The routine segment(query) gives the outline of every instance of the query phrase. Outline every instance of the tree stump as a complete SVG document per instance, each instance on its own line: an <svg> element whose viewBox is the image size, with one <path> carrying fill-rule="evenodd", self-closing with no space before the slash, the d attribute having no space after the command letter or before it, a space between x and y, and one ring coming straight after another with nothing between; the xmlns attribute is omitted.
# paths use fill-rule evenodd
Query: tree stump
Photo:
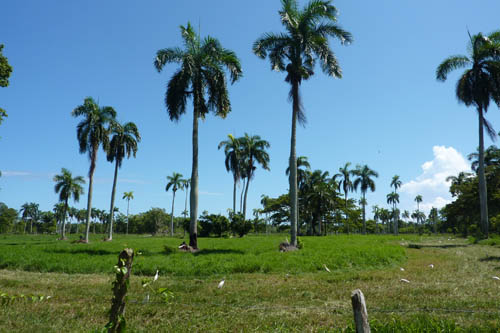
<svg viewBox="0 0 500 333"><path fill-rule="evenodd" d="M368 321L368 317L366 307L365 299L363 294L360 289L355 289L351 294L351 298L354 315L356 330L357 333L370 333L370 327Z"/></svg>
<svg viewBox="0 0 500 333"><path fill-rule="evenodd" d="M124 311L125 313L125 299L127 292L134 254L134 250L126 248L121 252L118 258L118 263L116 267L116 279L113 283L113 296L109 322L107 326L108 328L108 332L123 332L125 328Z"/></svg>

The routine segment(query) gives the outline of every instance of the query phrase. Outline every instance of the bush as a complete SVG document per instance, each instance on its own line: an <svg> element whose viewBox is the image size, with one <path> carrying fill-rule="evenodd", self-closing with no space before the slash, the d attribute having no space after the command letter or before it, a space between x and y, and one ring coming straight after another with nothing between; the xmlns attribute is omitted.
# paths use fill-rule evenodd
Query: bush
<svg viewBox="0 0 500 333"><path fill-rule="evenodd" d="M249 221L244 219L242 214L235 214L231 213L230 215L231 221L230 227L232 232L240 237L242 237L247 234L252 230L252 223Z"/></svg>
<svg viewBox="0 0 500 333"><path fill-rule="evenodd" d="M229 220L225 216L218 214L209 214L205 213L200 217L199 221L201 228L200 232L199 230L200 237L209 237L210 235L214 235L220 237L229 230Z"/></svg>

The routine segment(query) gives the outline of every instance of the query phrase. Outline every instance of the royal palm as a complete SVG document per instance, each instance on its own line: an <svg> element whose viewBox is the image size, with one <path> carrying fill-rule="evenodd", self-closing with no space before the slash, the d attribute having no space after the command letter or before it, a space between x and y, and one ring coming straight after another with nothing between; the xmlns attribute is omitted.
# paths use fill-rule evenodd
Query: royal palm
<svg viewBox="0 0 500 333"><path fill-rule="evenodd" d="M487 191L484 167L484 147L483 128L486 127L488 134L493 138L496 134L484 117L488 109L491 99L500 107L500 32L495 32L486 37L480 33L470 37L469 52L468 56L462 55L452 56L444 60L438 67L436 73L437 80L441 81L445 81L449 73L456 69L463 68L467 68L460 77L456 86L456 95L459 101L466 105L475 107L478 114L479 122L479 163L478 167L479 189L480 209L481 229L484 236L488 238L488 220Z"/></svg>
<svg viewBox="0 0 500 333"><path fill-rule="evenodd" d="M181 35L184 41L184 49L176 48L167 48L158 51L154 64L159 73L168 63L177 63L181 66L173 75L168 84L165 101L170 120L177 121L186 111L187 99L192 97L193 107L192 147L193 151L191 181L190 210L190 246L197 248L198 185L198 118L204 119L208 113L212 112L224 119L231 110L224 70L225 68L229 71L232 84L242 76L240 63L234 52L222 47L217 39L210 37L201 40L189 23L185 27L181 25Z"/></svg>
<svg viewBox="0 0 500 333"><path fill-rule="evenodd" d="M87 97L82 105L79 106L72 111L72 116L77 117L81 116L84 118L77 126L77 136L79 143L79 147L80 153L88 153L90 161L89 175L89 183L87 209L86 225L85 238L85 242L88 242L92 208L93 178L96 165L99 146L102 146L106 152L109 146L109 130L108 125L113 122L117 112L110 106L100 107L91 97Z"/></svg>
<svg viewBox="0 0 500 333"><path fill-rule="evenodd" d="M135 158L138 148L138 143L142 139L136 125L132 121L121 125L117 122L112 122L111 131L112 136L107 154L107 160L110 162L115 162L115 167L109 215L109 229L108 240L112 240L115 196L117 180L118 170L120 168L125 157L129 158L132 154Z"/></svg>
<svg viewBox="0 0 500 333"><path fill-rule="evenodd" d="M281 0L282 8L279 13L283 25L286 31L285 33L267 33L254 42L253 51L257 56L263 59L269 57L272 70L286 72L285 81L291 85L289 95L292 101L292 111L291 144L289 162L290 171L289 184L291 207L291 244L296 245L298 211L296 149L296 122L305 123L305 117L299 90L301 83L314 75L314 68L317 60L320 61L322 71L329 76L341 78L342 73L336 57L329 45L329 37L338 38L342 44L351 42L351 35L339 27L336 22L337 18L337 11L330 1L311 1L302 9L298 9L298 0Z"/></svg>
<svg viewBox="0 0 500 333"><path fill-rule="evenodd" d="M367 202L366 199L366 193L368 190L375 191L376 187L373 178L378 177L378 173L376 171L372 170L366 165L360 166L362 165L357 165L355 170L353 170L352 174L357 177L354 181L353 184L354 189L357 190L359 186L362 193L362 198L360 201L362 205L363 211L363 234L366 234L366 220L365 207Z"/></svg>
<svg viewBox="0 0 500 333"><path fill-rule="evenodd" d="M349 227L347 211L348 201L347 202L348 192L355 190L352 182L350 178L351 173L352 175L352 170L349 170L350 162L346 162L348 163L345 163L344 167L339 168L339 173L333 176L335 180L338 176L339 177L341 178L338 184L339 184L339 188L342 188L344 193L345 201L345 209L346 219L347 233L349 233Z"/></svg>
<svg viewBox="0 0 500 333"><path fill-rule="evenodd" d="M242 155L241 148L241 144L239 140L232 135L228 134L228 139L220 142L217 149L224 147L225 159L225 166L227 171L233 173L233 213L236 213L236 190L238 182L241 177L241 169L242 165L241 161Z"/></svg>
<svg viewBox="0 0 500 333"><path fill-rule="evenodd" d="M167 184L165 190L168 192L170 188L172 188L173 196L172 200L171 217L171 236L175 235L174 234L174 211L175 195L177 190L183 187L184 181L182 178L182 174L175 172L173 172L172 176L167 176L168 183Z"/></svg>
<svg viewBox="0 0 500 333"><path fill-rule="evenodd" d="M397 192L397 189L401 187L402 183L403 182L399 179L399 175L394 175L389 186L394 187L394 193L396 196ZM393 216L394 220L394 234L397 235L398 235L398 227L397 216L395 215ZM396 211L396 203L399 203L399 195L397 195L397 200L392 200L393 204L393 210Z"/></svg>
<svg viewBox="0 0 500 333"><path fill-rule="evenodd" d="M124 192L122 199L126 199L127 201L127 217L126 234L128 235L129 217L129 206L130 200L133 200L134 198L133 191L128 191L130 192Z"/></svg>
<svg viewBox="0 0 500 333"><path fill-rule="evenodd" d="M75 202L79 201L80 197L83 193L83 189L82 185L86 183L82 176L73 177L71 172L67 169L63 168L61 170L61 174L54 176L53 181L56 182L54 189L56 193L59 193L59 201L64 203L64 210L62 214L62 218L61 239L66 239L65 230L65 221L68 210L68 202L72 197Z"/></svg>

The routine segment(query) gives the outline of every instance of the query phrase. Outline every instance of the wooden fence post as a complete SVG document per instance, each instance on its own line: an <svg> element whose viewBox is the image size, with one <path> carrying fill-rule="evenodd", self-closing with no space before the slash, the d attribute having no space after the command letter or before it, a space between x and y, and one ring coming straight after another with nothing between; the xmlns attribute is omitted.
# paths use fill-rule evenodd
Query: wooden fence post
<svg viewBox="0 0 500 333"><path fill-rule="evenodd" d="M355 289L351 294L351 298L354 315L356 330L357 333L370 333L370 327L368 321L368 317L366 307L365 299L363 294L360 289Z"/></svg>
<svg viewBox="0 0 500 333"><path fill-rule="evenodd" d="M125 297L127 292L134 254L134 250L126 248L121 252L118 258L118 263L116 267L116 279L113 283L113 293L112 306L110 312L110 317L108 325L108 332L123 332L125 328L125 321L123 316L125 311Z"/></svg>

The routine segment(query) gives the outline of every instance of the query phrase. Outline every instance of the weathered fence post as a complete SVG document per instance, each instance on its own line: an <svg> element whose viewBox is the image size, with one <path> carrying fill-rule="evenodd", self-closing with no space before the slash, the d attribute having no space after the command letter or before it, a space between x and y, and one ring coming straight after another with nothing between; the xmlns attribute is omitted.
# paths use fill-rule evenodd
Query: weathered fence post
<svg viewBox="0 0 500 333"><path fill-rule="evenodd" d="M125 328L125 321L123 316L125 309L125 297L127 292L134 254L134 250L126 248L121 252L118 258L118 263L116 267L116 279L113 283L113 295L112 304L110 312L110 319L108 325L108 332L122 332Z"/></svg>
<svg viewBox="0 0 500 333"><path fill-rule="evenodd" d="M355 289L351 294L351 298L354 315L356 330L357 333L370 333L370 327L368 321L368 317L366 307L365 299L363 294L360 289Z"/></svg>

